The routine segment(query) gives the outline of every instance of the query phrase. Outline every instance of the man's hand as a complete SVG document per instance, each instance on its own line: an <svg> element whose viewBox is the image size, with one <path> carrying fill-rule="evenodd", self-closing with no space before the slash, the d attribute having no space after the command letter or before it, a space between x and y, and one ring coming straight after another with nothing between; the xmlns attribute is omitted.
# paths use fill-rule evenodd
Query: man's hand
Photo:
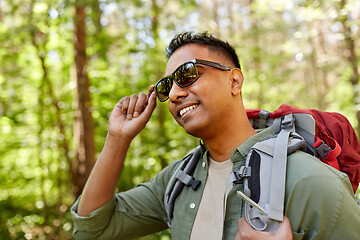
<svg viewBox="0 0 360 240"><path fill-rule="evenodd" d="M119 101L115 106L110 116L109 123L109 129L108 134L117 137L123 137L127 138L131 140L144 128L146 124L149 120L156 106L156 95L154 91L154 85L149 87L147 95L143 93L136 95L127 96L119 100Z"/></svg>
<svg viewBox="0 0 360 240"><path fill-rule="evenodd" d="M149 120L156 105L156 98L154 90L154 86L150 86L147 96L143 93L129 97L122 98L115 106L111 114L109 121L109 129L105 144L85 186L79 204L77 212L80 216L86 216L96 209L102 206L114 197L116 186L125 158L127 151L132 140L145 126Z"/></svg>
<svg viewBox="0 0 360 240"><path fill-rule="evenodd" d="M278 229L274 232L266 232L258 231L254 229L246 222L245 218L240 218L238 222L238 230L234 239L235 240L261 240L265 239L274 240L292 240L292 233L290 225L290 222L288 218L284 216L284 220L280 224Z"/></svg>

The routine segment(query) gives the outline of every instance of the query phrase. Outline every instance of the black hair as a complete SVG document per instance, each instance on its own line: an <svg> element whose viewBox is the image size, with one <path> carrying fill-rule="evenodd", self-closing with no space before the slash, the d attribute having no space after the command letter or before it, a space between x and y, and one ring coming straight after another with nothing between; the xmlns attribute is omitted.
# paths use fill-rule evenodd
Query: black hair
<svg viewBox="0 0 360 240"><path fill-rule="evenodd" d="M166 50L166 58L170 58L175 51L179 48L188 44L196 44L205 46L209 46L208 47L210 51L217 51L221 53L226 57L232 60L236 68L241 68L238 57L234 48L228 43L216 38L207 32L198 33L190 32L185 32L177 35L172 39L168 46Z"/></svg>

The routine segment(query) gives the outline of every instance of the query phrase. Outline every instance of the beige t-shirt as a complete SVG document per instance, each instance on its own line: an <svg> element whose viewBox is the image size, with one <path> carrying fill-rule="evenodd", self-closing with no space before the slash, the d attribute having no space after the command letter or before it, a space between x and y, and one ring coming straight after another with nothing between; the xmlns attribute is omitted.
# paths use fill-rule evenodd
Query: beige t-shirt
<svg viewBox="0 0 360 240"><path fill-rule="evenodd" d="M230 189L231 185L226 189L229 176L232 171L232 162L230 159L223 162L217 162L210 158L209 159L209 168L208 175L199 207L192 229L190 240L222 240L223 227L226 205L225 207L227 193Z"/></svg>

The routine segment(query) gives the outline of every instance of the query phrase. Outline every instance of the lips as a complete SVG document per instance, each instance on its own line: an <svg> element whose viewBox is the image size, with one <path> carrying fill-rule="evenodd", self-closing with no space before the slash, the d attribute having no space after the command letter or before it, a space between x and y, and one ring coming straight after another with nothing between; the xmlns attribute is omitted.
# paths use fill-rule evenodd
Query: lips
<svg viewBox="0 0 360 240"><path fill-rule="evenodd" d="M182 116L189 111L198 107L199 105L200 104L195 104L184 108L180 110L179 114L181 115L179 116Z"/></svg>

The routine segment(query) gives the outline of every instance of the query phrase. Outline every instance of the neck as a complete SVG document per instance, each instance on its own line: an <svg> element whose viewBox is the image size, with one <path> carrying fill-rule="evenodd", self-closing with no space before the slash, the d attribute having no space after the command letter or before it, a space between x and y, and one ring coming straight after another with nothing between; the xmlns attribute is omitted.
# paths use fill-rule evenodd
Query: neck
<svg viewBox="0 0 360 240"><path fill-rule="evenodd" d="M225 161L229 159L232 152L239 146L256 133L256 132L252 127L246 116L246 119L236 124L236 126L232 126L224 127L223 131L217 133L215 137L210 137L206 139L203 139L209 151L211 158L216 161L221 162Z"/></svg>

